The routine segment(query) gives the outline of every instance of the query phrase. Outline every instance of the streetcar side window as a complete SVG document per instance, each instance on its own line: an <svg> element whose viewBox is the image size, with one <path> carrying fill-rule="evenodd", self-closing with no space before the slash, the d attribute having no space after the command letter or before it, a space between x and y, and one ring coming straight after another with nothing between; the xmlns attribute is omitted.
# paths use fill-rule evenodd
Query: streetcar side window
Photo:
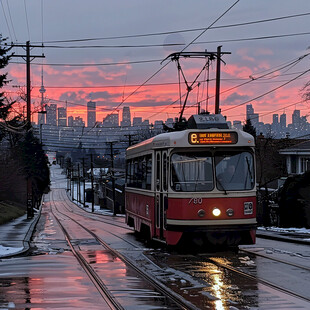
<svg viewBox="0 0 310 310"><path fill-rule="evenodd" d="M152 155L147 155L146 158L146 189L151 190L152 176Z"/></svg>
<svg viewBox="0 0 310 310"><path fill-rule="evenodd" d="M168 164L167 155L165 152L163 155L163 190L166 191L167 191L168 185Z"/></svg>
<svg viewBox="0 0 310 310"><path fill-rule="evenodd" d="M160 168L161 168L160 161L160 155L158 152L156 160L156 190L159 191L160 189L160 176L161 178L160 173L161 175Z"/></svg>
<svg viewBox="0 0 310 310"><path fill-rule="evenodd" d="M129 160L127 160L126 168L127 170L126 179L126 183L128 187L138 188L142 189L146 189L150 190L151 188L152 176L152 155L146 155L148 156L143 156Z"/></svg>
<svg viewBox="0 0 310 310"><path fill-rule="evenodd" d="M212 159L211 155L206 152L194 152L192 153L176 153L171 156L171 185L172 189L176 191L189 192L195 192L210 191L214 188Z"/></svg>
<svg viewBox="0 0 310 310"><path fill-rule="evenodd" d="M132 176L131 169L131 162L132 161L128 160L126 162L126 182L127 186L130 186L132 182L131 177Z"/></svg>

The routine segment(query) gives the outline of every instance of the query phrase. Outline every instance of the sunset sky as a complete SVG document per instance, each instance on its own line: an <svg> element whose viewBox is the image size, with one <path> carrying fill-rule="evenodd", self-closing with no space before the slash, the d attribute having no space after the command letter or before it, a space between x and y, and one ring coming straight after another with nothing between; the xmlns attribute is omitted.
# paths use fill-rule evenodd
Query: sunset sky
<svg viewBox="0 0 310 310"><path fill-rule="evenodd" d="M91 0L87 1L75 0L0 0L0 34L14 44L24 44L29 40L32 45L41 46L43 41L44 48L36 47L31 50L32 55L44 54L46 58L35 58L31 63L32 93L33 111L38 110L40 102L41 71L42 71L48 104L55 103L59 106L65 106L67 101L68 115L85 117L87 101L91 100L97 103L97 121L101 121L109 113L121 113L124 106L130 106L133 116L139 116L150 121L178 117L180 109L177 63L169 61L161 62L171 53L182 51L203 51L216 52L217 46L222 45L222 51L232 53L223 55L221 78L221 98L220 105L222 112L230 121L237 120L245 121L245 105L251 103L263 122L270 122L274 113L287 113L289 123L294 109L300 109L302 115L309 115L309 103L302 102L302 88L310 79L309 56L302 57L310 52L310 0L304 0L231 0L220 1L206 0L185 1L179 0L132 0L113 1ZM209 72L210 82L207 87L208 72L203 72L198 79L200 86L196 85L190 95L184 115L188 117L196 112L196 101L202 101L202 107L206 108L206 98L209 93L208 110L214 112L214 83L216 63L212 62ZM12 58L11 64L4 69L12 81L5 89L12 98L16 98L25 85L25 61L21 58ZM205 64L205 59L180 59L187 81L192 82ZM25 54L24 49L15 47L12 51L16 54ZM180 93L185 94L184 83ZM20 110L25 103L20 100ZM38 120L35 112L33 120Z"/></svg>

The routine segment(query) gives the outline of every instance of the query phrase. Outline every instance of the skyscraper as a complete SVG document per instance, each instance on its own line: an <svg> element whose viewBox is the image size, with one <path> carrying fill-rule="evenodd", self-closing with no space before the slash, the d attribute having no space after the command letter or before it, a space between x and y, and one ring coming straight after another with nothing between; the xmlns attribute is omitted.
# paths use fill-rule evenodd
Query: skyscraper
<svg viewBox="0 0 310 310"><path fill-rule="evenodd" d="M294 110L293 114L292 115L292 124L295 129L298 129L299 128L301 123L300 110Z"/></svg>
<svg viewBox="0 0 310 310"><path fill-rule="evenodd" d="M55 104L51 104L48 106L46 106L46 124L57 126L57 105Z"/></svg>
<svg viewBox="0 0 310 310"><path fill-rule="evenodd" d="M87 126L90 127L94 127L96 123L96 102L90 101L87 104Z"/></svg>
<svg viewBox="0 0 310 310"><path fill-rule="evenodd" d="M127 127L131 126L131 117L130 108L128 107L123 107L122 119L121 123L121 127Z"/></svg>
<svg viewBox="0 0 310 310"><path fill-rule="evenodd" d="M67 126L67 109L64 107L59 107L58 110L58 126L65 127Z"/></svg>
<svg viewBox="0 0 310 310"><path fill-rule="evenodd" d="M284 112L281 116L280 114L280 126L281 130L285 130L286 128L286 115Z"/></svg>
<svg viewBox="0 0 310 310"><path fill-rule="evenodd" d="M250 120L252 125L253 126L257 128L259 123L259 115L258 113L254 113L254 107L253 109L252 104L250 104L246 106L246 120Z"/></svg>
<svg viewBox="0 0 310 310"><path fill-rule="evenodd" d="M119 115L117 114L108 114L104 120L103 121L103 127L118 127L119 125Z"/></svg>

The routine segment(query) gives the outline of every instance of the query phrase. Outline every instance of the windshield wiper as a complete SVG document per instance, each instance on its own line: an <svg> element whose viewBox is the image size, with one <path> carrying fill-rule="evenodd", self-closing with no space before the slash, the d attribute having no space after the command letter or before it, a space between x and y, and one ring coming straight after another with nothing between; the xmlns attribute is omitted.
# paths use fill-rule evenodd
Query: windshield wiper
<svg viewBox="0 0 310 310"><path fill-rule="evenodd" d="M217 177L216 178L217 184L219 184L222 188L223 192L224 190L225 195L227 195L227 192L223 185Z"/></svg>
<svg viewBox="0 0 310 310"><path fill-rule="evenodd" d="M251 183L251 187L253 187L253 185L254 181L252 176L251 169L248 157L246 157L247 166L248 170L248 174L250 175ZM246 188L246 184L245 182L245 186ZM246 180L247 182L247 177Z"/></svg>

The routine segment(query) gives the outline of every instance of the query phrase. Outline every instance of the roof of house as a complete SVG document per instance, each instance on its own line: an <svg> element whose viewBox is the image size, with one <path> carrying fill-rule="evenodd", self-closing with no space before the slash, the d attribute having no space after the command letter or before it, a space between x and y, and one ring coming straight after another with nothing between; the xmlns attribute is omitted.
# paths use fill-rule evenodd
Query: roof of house
<svg viewBox="0 0 310 310"><path fill-rule="evenodd" d="M287 148L283 149L282 149L278 152L281 154L294 154L301 153L306 154L304 153L309 153L310 156L310 140L307 140L302 142Z"/></svg>

